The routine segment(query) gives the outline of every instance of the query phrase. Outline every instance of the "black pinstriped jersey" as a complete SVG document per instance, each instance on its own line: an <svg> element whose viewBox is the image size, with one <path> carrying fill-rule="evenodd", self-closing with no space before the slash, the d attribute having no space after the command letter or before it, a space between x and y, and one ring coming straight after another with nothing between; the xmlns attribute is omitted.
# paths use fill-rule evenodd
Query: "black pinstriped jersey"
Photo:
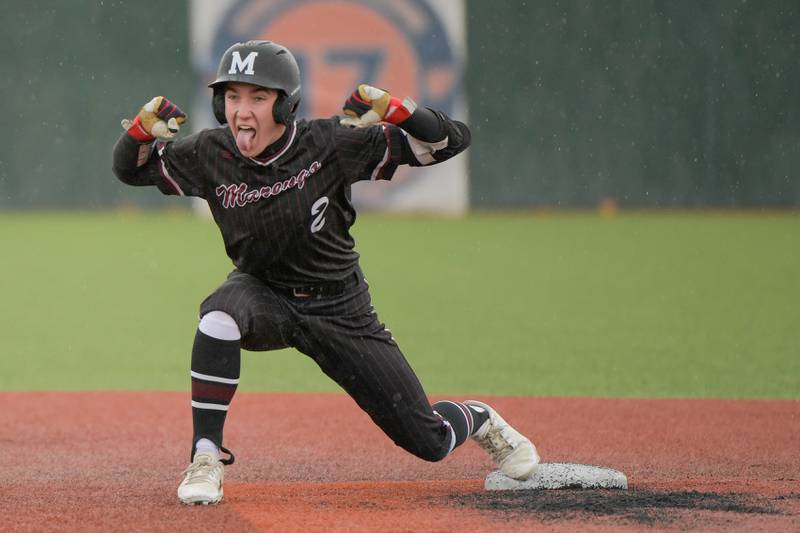
<svg viewBox="0 0 800 533"><path fill-rule="evenodd" d="M341 127L336 118L294 122L287 126L285 133L256 159L241 156L228 126L205 130L173 142L156 142L148 150L124 133L114 148L114 171L120 180L131 185L155 185L164 194L205 198L221 232L227 253L237 269L271 283L288 286L343 279L355 270L359 257L349 230L357 217L351 202L351 184L356 181L390 179L399 164L421 165L443 161L465 149L469 142L469 131L465 125L436 112L445 140L431 158L420 158L401 129L390 124L358 129Z"/></svg>

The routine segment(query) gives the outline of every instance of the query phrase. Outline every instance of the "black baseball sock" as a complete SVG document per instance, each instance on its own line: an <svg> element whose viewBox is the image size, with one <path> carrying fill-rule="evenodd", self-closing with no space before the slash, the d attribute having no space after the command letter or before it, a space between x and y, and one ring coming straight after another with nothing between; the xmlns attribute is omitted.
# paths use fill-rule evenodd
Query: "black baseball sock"
<svg viewBox="0 0 800 533"><path fill-rule="evenodd" d="M221 448L223 441L223 429L229 405L238 386L240 371L240 340L222 340L211 337L198 330L195 337L192 353L191 370L193 427L192 454L193 459L195 445L200 438L207 438Z"/></svg>
<svg viewBox="0 0 800 533"><path fill-rule="evenodd" d="M479 429L490 417L489 412L485 409L472 405L464 404L468 409L471 413L474 421L473 427L470 436L474 435Z"/></svg>
<svg viewBox="0 0 800 533"><path fill-rule="evenodd" d="M433 410L441 416L449 425L452 428L455 438L454 448L460 445L480 427L488 418L488 411L479 412L466 404L446 400L437 402L433 404Z"/></svg>

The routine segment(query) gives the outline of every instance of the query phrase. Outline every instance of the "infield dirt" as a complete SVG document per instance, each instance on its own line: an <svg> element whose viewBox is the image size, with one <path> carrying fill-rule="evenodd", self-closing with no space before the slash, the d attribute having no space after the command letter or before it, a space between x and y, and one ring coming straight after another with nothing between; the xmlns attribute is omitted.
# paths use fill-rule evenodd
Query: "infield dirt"
<svg viewBox="0 0 800 533"><path fill-rule="evenodd" d="M346 396L333 394L279 394L239 393L232 404L225 444L236 452L236 464L226 469L225 500L215 507L184 507L177 502L175 490L188 460L191 424L187 393L0 393L4 408L0 414L0 496L6 509L0 515L0 531L453 531L528 531L535 528L557 531L684 530L723 531L800 531L800 401L653 400L483 397L537 444L543 461L594 464L622 470L628 476L630 490L569 490L532 492L484 492L483 479L493 466L483 452L469 442L440 464L423 463L394 446Z"/></svg>

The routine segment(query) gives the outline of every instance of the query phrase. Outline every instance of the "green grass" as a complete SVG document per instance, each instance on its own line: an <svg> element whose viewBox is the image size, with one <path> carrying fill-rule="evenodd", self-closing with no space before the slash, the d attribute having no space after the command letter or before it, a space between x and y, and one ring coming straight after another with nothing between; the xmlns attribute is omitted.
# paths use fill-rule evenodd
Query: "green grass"
<svg viewBox="0 0 800 533"><path fill-rule="evenodd" d="M800 216L790 214L640 213L604 218L591 214L474 215L464 219L361 216L354 229L377 310L401 345L429 393L649 397L800 398ZM199 302L223 280L230 268L216 226L181 213L0 213L0 241L2 245L0 390L187 389L189 356ZM244 353L241 390L338 391L304 355L286 349L280 352Z"/></svg>

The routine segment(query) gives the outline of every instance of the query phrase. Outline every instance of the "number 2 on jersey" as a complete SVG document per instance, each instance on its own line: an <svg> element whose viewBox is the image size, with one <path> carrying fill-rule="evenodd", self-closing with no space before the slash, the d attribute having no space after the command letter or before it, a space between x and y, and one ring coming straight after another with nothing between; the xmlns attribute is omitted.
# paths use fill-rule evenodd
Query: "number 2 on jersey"
<svg viewBox="0 0 800 533"><path fill-rule="evenodd" d="M311 213L314 218L310 228L312 233L316 233L321 230L325 223L324 213L329 204L329 200L327 196L323 196L314 202L311 209Z"/></svg>

